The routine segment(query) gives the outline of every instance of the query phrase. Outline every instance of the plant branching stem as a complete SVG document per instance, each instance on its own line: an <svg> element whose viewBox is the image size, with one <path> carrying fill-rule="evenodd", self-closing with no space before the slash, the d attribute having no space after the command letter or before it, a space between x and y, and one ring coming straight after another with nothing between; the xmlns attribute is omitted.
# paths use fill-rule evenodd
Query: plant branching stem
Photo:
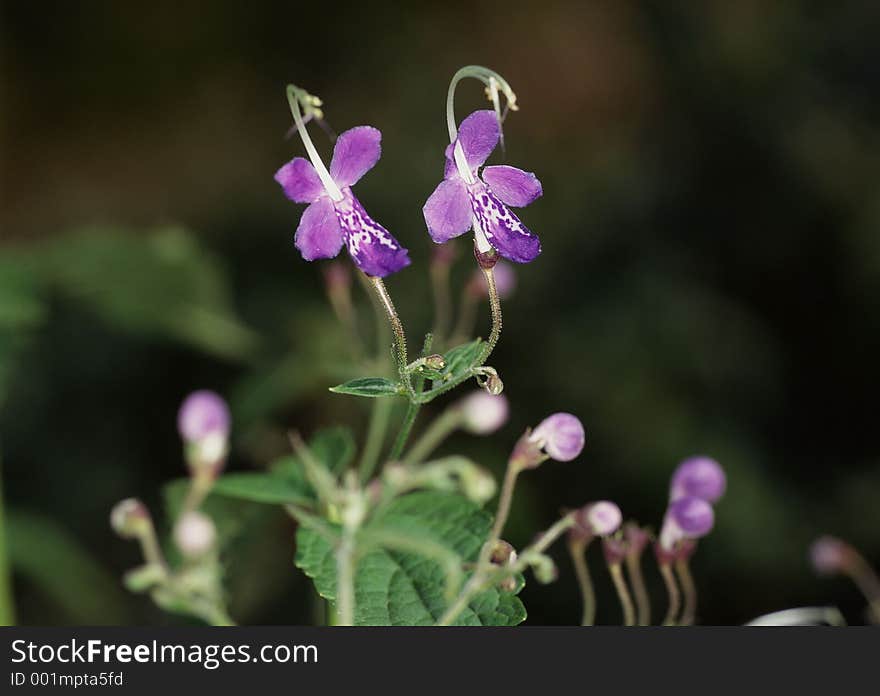
<svg viewBox="0 0 880 696"><path fill-rule="evenodd" d="M502 317L501 304L496 285L493 268L481 268L486 280L488 288L488 293L491 317L491 327L490 334L479 360L479 364L482 365L487 361L493 351L499 340L502 328Z"/></svg>

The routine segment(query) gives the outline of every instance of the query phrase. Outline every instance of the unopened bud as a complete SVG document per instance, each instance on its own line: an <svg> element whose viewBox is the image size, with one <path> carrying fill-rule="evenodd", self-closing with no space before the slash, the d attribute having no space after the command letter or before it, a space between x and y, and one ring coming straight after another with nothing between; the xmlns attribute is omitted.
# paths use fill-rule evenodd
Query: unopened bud
<svg viewBox="0 0 880 696"><path fill-rule="evenodd" d="M468 499L479 504L483 504L489 500L494 496L497 489L497 485L493 476L487 470L474 466L463 470L460 475L460 480L462 491Z"/></svg>
<svg viewBox="0 0 880 696"><path fill-rule="evenodd" d="M545 419L531 432L530 437L551 458L558 461L570 461L576 458L584 448L585 438L585 433L583 425L577 417L568 413L561 412L553 414Z"/></svg>
<svg viewBox="0 0 880 696"><path fill-rule="evenodd" d="M586 505L574 512L574 519L575 525L572 529L572 533L583 538L590 538L594 536L604 537L612 534L618 530L622 521L622 515L620 509L615 503L608 501L598 501Z"/></svg>
<svg viewBox="0 0 880 696"><path fill-rule="evenodd" d="M210 517L198 511L189 511L184 514L177 523L174 530L174 539L177 546L185 556L193 558L203 556L213 548L216 540L216 528Z"/></svg>
<svg viewBox="0 0 880 696"><path fill-rule="evenodd" d="M495 544L490 557L490 561L494 564L499 565L504 565L510 563L515 562L517 554L513 546L508 542L499 539Z"/></svg>
<svg viewBox="0 0 880 696"><path fill-rule="evenodd" d="M435 354L424 357L424 366L431 370L438 371L444 369L447 363L444 357L438 354Z"/></svg>
<svg viewBox="0 0 880 696"><path fill-rule="evenodd" d="M509 404L506 396L489 394L483 391L474 391L459 402L458 407L461 413L462 421L462 429L474 435L487 435L496 431L504 425L509 415Z"/></svg>
<svg viewBox="0 0 880 696"><path fill-rule="evenodd" d="M474 253L475 259L480 267L484 269L490 269L494 267L500 258L497 252L493 247L486 251L480 251L477 246L475 240Z"/></svg>
<svg viewBox="0 0 880 696"><path fill-rule="evenodd" d="M620 534L613 536L609 536L602 539L603 553L608 565L619 565L625 558L627 554L627 542Z"/></svg>
<svg viewBox="0 0 880 696"><path fill-rule="evenodd" d="M127 539L141 538L150 531L152 523L149 512L144 504L140 500L129 498L118 502L111 511L110 519L111 527L121 537Z"/></svg>
<svg viewBox="0 0 880 696"><path fill-rule="evenodd" d="M551 558L544 554L536 554L530 563L534 574L537 581L542 584L548 584L555 581L558 577L558 570L555 564Z"/></svg>
<svg viewBox="0 0 880 696"><path fill-rule="evenodd" d="M815 571L821 575L834 575L842 572L849 566L854 555L854 551L851 546L839 538L828 535L824 535L815 540L809 550L810 561Z"/></svg>

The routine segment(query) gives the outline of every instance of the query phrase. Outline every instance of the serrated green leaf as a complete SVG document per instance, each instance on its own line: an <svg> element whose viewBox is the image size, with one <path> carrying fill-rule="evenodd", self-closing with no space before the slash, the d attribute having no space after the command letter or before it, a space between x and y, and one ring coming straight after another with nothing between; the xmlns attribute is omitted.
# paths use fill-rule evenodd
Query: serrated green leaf
<svg viewBox="0 0 880 696"><path fill-rule="evenodd" d="M247 472L225 474L219 477L215 483L212 492L218 495L259 503L272 504L309 504L314 498L312 490L304 481L298 481L286 476L282 476L275 473Z"/></svg>
<svg viewBox="0 0 880 696"><path fill-rule="evenodd" d="M399 384L384 378L372 377L366 378L358 378L330 388L330 392L367 397L380 397L402 395L403 391Z"/></svg>
<svg viewBox="0 0 880 696"><path fill-rule="evenodd" d="M444 595L446 575L437 561L419 554L383 549L367 553L358 563L355 585L355 624L360 625L433 625L448 607ZM405 496L393 502L382 516L368 526L398 530L411 537L423 537L454 552L466 563L474 561L491 528L491 516L460 495L431 491L422 491ZM336 568L333 548L324 538L302 527L298 530L296 563L314 582L319 594L333 602L336 596ZM456 625L516 625L525 619L525 609L517 596L492 588L478 595L456 621Z"/></svg>

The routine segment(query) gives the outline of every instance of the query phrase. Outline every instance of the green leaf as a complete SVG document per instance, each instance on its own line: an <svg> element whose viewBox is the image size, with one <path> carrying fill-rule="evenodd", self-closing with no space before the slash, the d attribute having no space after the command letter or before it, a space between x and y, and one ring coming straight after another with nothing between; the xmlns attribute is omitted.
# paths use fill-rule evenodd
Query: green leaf
<svg viewBox="0 0 880 696"><path fill-rule="evenodd" d="M331 388L330 391L336 393L353 395L367 397L378 397L402 395L404 392L401 386L397 383L384 378L374 377L357 378Z"/></svg>
<svg viewBox="0 0 880 696"><path fill-rule="evenodd" d="M468 374L470 370L475 364L483 350L482 340L478 338L469 343L462 344L451 349L444 355L446 362L446 366L442 373L444 381L450 381Z"/></svg>
<svg viewBox="0 0 880 696"><path fill-rule="evenodd" d="M369 552L358 562L355 585L355 624L360 625L433 625L448 607L444 594L446 575L438 561L420 554L383 549ZM463 563L474 562L489 533L492 521L490 515L460 495L424 490L396 499L384 513L367 527L368 533L371 528L396 530L410 538L424 538L457 554ZM313 580L320 595L332 601L336 598L336 574L334 550L323 537L301 526L297 533L297 552L295 562ZM475 597L456 621L456 625L516 625L525 619L526 613L521 601L515 595L492 588Z"/></svg>
<svg viewBox="0 0 880 696"><path fill-rule="evenodd" d="M240 472L222 475L217 480L212 490L214 494L258 503L271 504L307 504L313 501L314 497L312 490L304 481L298 481L293 478L272 473L250 472Z"/></svg>
<svg viewBox="0 0 880 696"><path fill-rule="evenodd" d="M309 447L313 455L327 467L331 472L338 474L348 468L355 456L356 447L353 435L348 428L340 427L334 427L317 431L308 442Z"/></svg>
<svg viewBox="0 0 880 696"><path fill-rule="evenodd" d="M235 472L222 475L216 481L212 493L232 498L267 504L293 504L302 505L314 502L315 494L305 475L303 465L295 455L288 455L277 460L271 464L268 472ZM338 476L352 463L356 448L353 436L349 428L335 427L317 431L308 444L313 455L332 473Z"/></svg>

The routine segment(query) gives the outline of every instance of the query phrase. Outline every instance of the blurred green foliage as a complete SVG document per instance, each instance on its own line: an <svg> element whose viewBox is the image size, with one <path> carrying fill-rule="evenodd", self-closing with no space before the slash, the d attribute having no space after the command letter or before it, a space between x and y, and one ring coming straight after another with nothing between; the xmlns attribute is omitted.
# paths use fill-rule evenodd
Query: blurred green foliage
<svg viewBox="0 0 880 696"><path fill-rule="evenodd" d="M589 1L515 5L497 2L380 3L335 6L333 23L320 5L216 3L208 13L176 3L53 6L7 3L0 8L3 101L0 236L0 442L20 621L25 623L169 621L140 596L103 600L108 580L138 562L134 548L111 538L106 514L117 499L136 494L160 511L160 487L184 473L173 417L184 394L208 386L230 397L236 426L230 472L254 473L288 452L287 427L309 433L342 423L363 434L369 403L326 390L354 377L350 337L328 309L318 268L301 261L291 241L300 210L282 197L271 174L301 148L283 137L290 124L282 86L294 79L322 97L334 129L370 122L384 132L382 161L358 186L367 209L412 250L413 266L388 281L413 345L433 324L427 265L431 250L419 209L442 175L445 88L452 71L464 63L486 63L507 76L522 107L505 121L507 152L494 158L537 172L546 194L521 216L545 245L539 260L518 270L518 291L505 304L505 330L494 358L513 408L511 422L494 438L454 437L440 453L461 452L498 473L517 434L553 410L574 411L587 424L587 451L576 464L546 466L522 478L507 536L521 545L565 508L600 498L615 499L627 515L659 526L669 474L680 459L698 452L714 455L728 470L730 491L718 507L717 526L694 560L704 623L739 623L763 613L795 605L837 603L852 622L860 621L861 601L847 582L814 578L804 556L811 538L824 531L846 537L876 561L880 558L880 468L876 408L880 345L880 141L878 84L880 13L871 3ZM252 504L239 514L259 516L229 559L234 591L232 613L246 623L312 622L317 604L309 582L291 568L295 527L281 515ZM560 581L521 592L531 623L575 623L578 593L564 554L558 553ZM600 623L618 621L619 609L595 554ZM356 291L357 331L367 347L376 344L369 302ZM456 289L468 281L473 265L463 239L453 277ZM462 93L459 116L485 103L477 87ZM41 557L22 560L18 552L46 536ZM651 591L663 605L659 576L647 568ZM423 418L438 413L454 394L425 406ZM62 587L46 568L81 579Z"/></svg>

